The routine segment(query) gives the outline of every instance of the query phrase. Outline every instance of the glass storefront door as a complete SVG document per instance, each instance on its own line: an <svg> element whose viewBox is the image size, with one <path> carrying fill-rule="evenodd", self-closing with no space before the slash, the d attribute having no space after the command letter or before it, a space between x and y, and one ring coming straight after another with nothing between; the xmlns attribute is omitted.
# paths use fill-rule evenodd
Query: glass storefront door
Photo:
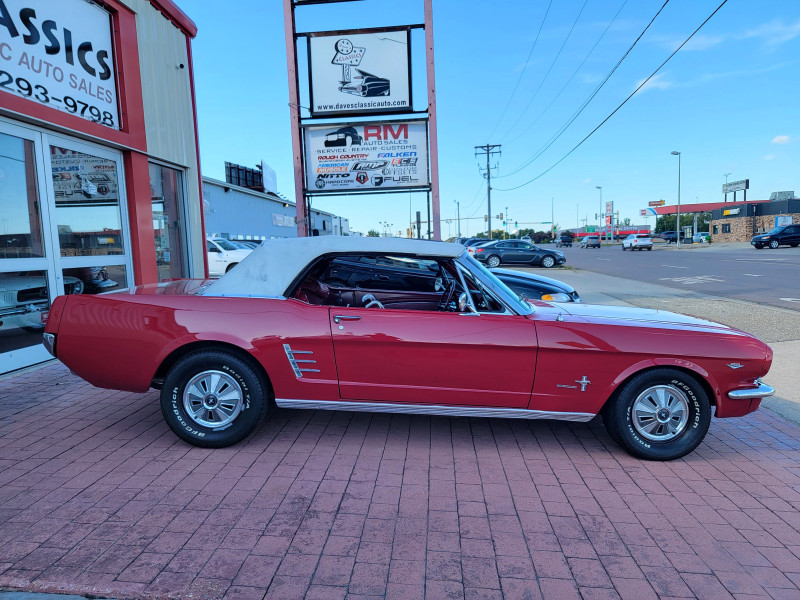
<svg viewBox="0 0 800 600"><path fill-rule="evenodd" d="M25 127L0 119L0 374L50 359L42 344L43 319L54 297L63 294L98 293L128 285L127 277L131 272L127 218L122 170L121 155L117 152Z"/></svg>
<svg viewBox="0 0 800 600"><path fill-rule="evenodd" d="M44 165L37 151L37 134L24 128L6 125L0 122L0 322L0 373L23 367L47 359L48 355L41 344L43 327L42 316L49 306L50 298L58 293L54 269L47 258L51 255L45 233L46 216L42 212L39 190L44 188Z"/></svg>

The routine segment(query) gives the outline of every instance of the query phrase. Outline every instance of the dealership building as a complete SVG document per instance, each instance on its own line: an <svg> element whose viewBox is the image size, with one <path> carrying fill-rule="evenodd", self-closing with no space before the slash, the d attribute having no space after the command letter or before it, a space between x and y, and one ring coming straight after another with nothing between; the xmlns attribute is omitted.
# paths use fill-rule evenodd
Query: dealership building
<svg viewBox="0 0 800 600"><path fill-rule="evenodd" d="M205 275L205 249L191 48L196 26L171 0L0 0L0 374L50 358L41 345L42 320L53 297L65 293L95 293L176 277Z"/></svg>

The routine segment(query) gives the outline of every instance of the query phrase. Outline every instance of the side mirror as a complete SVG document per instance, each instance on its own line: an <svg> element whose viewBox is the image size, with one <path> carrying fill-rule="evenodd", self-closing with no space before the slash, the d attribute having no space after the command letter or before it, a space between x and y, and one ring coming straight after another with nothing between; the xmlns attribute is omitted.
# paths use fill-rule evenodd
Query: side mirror
<svg viewBox="0 0 800 600"><path fill-rule="evenodd" d="M458 301L458 311L460 312L464 312L468 305L468 299L467 294L468 293L464 292L459 296Z"/></svg>

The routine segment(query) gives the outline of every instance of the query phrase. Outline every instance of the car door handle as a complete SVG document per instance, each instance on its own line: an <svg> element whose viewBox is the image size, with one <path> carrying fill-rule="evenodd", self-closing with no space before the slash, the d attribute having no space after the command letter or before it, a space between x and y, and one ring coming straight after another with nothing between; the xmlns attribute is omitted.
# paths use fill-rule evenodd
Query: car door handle
<svg viewBox="0 0 800 600"><path fill-rule="evenodd" d="M360 316L348 315L334 315L333 319L335 323L339 323L343 320L360 320L361 318Z"/></svg>

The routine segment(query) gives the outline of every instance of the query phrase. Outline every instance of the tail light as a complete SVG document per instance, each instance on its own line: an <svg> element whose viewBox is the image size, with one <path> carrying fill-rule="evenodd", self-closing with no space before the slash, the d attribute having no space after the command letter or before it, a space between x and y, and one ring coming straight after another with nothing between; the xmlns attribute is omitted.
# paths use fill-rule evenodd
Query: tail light
<svg viewBox="0 0 800 600"><path fill-rule="evenodd" d="M483 250L485 249L479 248L474 251L477 253L479 253L485 251Z"/></svg>

